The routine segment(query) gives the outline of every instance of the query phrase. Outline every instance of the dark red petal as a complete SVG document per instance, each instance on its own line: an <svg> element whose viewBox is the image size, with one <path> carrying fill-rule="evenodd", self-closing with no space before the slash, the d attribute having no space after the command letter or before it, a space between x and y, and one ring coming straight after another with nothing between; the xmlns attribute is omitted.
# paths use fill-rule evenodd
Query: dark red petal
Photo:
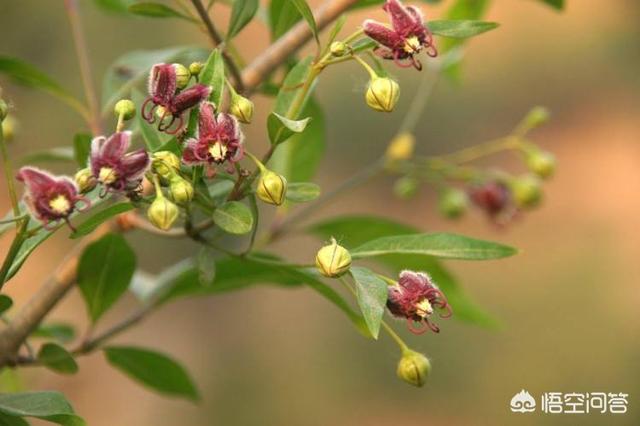
<svg viewBox="0 0 640 426"><path fill-rule="evenodd" d="M199 138L204 141L212 140L216 138L216 128L217 128L215 116L215 108L213 104L209 102L206 102L201 105L199 115Z"/></svg>
<svg viewBox="0 0 640 426"><path fill-rule="evenodd" d="M177 86L175 68L170 64L157 64L153 66L150 74L149 87L149 92L152 97L156 98L156 101L160 101L164 105L169 105L169 104L175 93Z"/></svg>
<svg viewBox="0 0 640 426"><path fill-rule="evenodd" d="M207 99L211 91L210 87L201 84L197 84L183 91L173 98L170 107L172 114L177 115L190 108Z"/></svg>
<svg viewBox="0 0 640 426"><path fill-rule="evenodd" d="M229 114L223 113L219 113L216 118L218 135L220 139L226 142L231 142L239 140L241 138L239 125L237 120L235 116Z"/></svg>
<svg viewBox="0 0 640 426"><path fill-rule="evenodd" d="M104 162L115 164L119 163L130 146L131 132L129 131L115 133L108 138L106 142L102 143L98 152L97 158Z"/></svg>
<svg viewBox="0 0 640 426"><path fill-rule="evenodd" d="M49 173L34 167L26 166L20 169L17 175L18 180L25 183L29 192L36 198L40 195L48 192L55 188L57 182L54 176Z"/></svg>
<svg viewBox="0 0 640 426"><path fill-rule="evenodd" d="M365 20L363 24L364 33L371 38L381 44L392 49L396 48L405 41L400 37L393 30L378 22L371 20Z"/></svg>
<svg viewBox="0 0 640 426"><path fill-rule="evenodd" d="M198 165L207 162L207 148L206 144L201 143L195 139L189 139L186 143L184 148L183 153L182 159L185 164L190 165Z"/></svg>
<svg viewBox="0 0 640 426"><path fill-rule="evenodd" d="M124 156L120 165L120 172L122 173L122 177L128 180L136 180L142 177L142 176L150 164L150 159L148 153L143 149L139 149Z"/></svg>
<svg viewBox="0 0 640 426"><path fill-rule="evenodd" d="M405 36L415 29L415 18L399 0L387 0L384 9L390 14L393 30L403 36Z"/></svg>

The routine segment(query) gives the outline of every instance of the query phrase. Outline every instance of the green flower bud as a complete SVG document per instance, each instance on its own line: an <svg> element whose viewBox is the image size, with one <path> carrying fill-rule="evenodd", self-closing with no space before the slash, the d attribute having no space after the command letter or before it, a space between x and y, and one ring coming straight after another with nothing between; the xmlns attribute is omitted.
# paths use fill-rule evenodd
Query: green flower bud
<svg viewBox="0 0 640 426"><path fill-rule="evenodd" d="M177 155L169 151L158 151L152 154L152 167L154 172L160 176L165 179L170 179L174 175L180 170L180 160Z"/></svg>
<svg viewBox="0 0 640 426"><path fill-rule="evenodd" d="M397 82L387 77L374 77L370 82L365 96L366 102L369 106L375 110L383 112L392 112L399 98L400 88Z"/></svg>
<svg viewBox="0 0 640 426"><path fill-rule="evenodd" d="M6 102L2 99L0 99L0 121L2 121L7 117L9 108Z"/></svg>
<svg viewBox="0 0 640 426"><path fill-rule="evenodd" d="M538 106L530 110L524 120L527 128L532 129L537 127L545 123L549 120L550 116L549 110L543 107Z"/></svg>
<svg viewBox="0 0 640 426"><path fill-rule="evenodd" d="M552 153L536 149L527 153L526 158L526 162L529 169L538 176L544 179L551 177L554 174L556 166L556 161L555 157Z"/></svg>
<svg viewBox="0 0 640 426"><path fill-rule="evenodd" d="M529 208L537 206L540 203L542 198L541 183L538 177L533 175L524 175L526 176L517 177L511 180L509 183L510 188L513 195L515 204L521 208Z"/></svg>
<svg viewBox="0 0 640 426"><path fill-rule="evenodd" d="M136 110L135 104L131 100L125 99L121 99L115 104L114 108L114 112L117 117L122 116L124 120L130 120L135 116Z"/></svg>
<svg viewBox="0 0 640 426"><path fill-rule="evenodd" d="M198 76L203 68L204 64L200 62L194 62L190 64L188 69L192 76Z"/></svg>
<svg viewBox="0 0 640 426"><path fill-rule="evenodd" d="M254 110L254 106L253 102L243 96L233 94L229 108L229 112L236 117L240 121L247 124L251 122Z"/></svg>
<svg viewBox="0 0 640 426"><path fill-rule="evenodd" d="M397 369L397 373L398 377L407 383L421 388L425 383L430 371L431 367L429 360L423 354L410 350L405 350L398 364Z"/></svg>
<svg viewBox="0 0 640 426"><path fill-rule="evenodd" d="M419 188L419 181L412 177L406 176L398 179L394 184L393 191L395 195L399 198L404 199L408 199L414 196L417 192Z"/></svg>
<svg viewBox="0 0 640 426"><path fill-rule="evenodd" d="M317 253L315 261L317 268L322 275L331 278L336 278L341 276L347 272L351 266L352 260L351 256L348 250L337 243L335 239L331 238L331 244L322 247Z"/></svg>
<svg viewBox="0 0 640 426"><path fill-rule="evenodd" d="M148 218L153 225L162 230L169 230L173 224L177 219L179 215L179 210L178 206L163 196L158 196L150 206L147 212Z"/></svg>
<svg viewBox="0 0 640 426"><path fill-rule="evenodd" d="M173 65L176 75L176 84L178 89L184 89L188 84L191 77L191 71L181 64L175 63Z"/></svg>
<svg viewBox="0 0 640 426"><path fill-rule="evenodd" d="M344 56L347 52L348 50L348 46L343 42L339 41L335 41L331 43L330 47L330 51L332 55L336 57L340 57Z"/></svg>
<svg viewBox="0 0 640 426"><path fill-rule="evenodd" d="M181 204L186 204L190 202L193 198L194 193L194 189L191 183L185 179L177 175L173 175L175 176L171 178L169 186L169 192L172 198L176 203Z"/></svg>
<svg viewBox="0 0 640 426"><path fill-rule="evenodd" d="M74 176L74 180L78 186L80 193L86 193L90 191L95 188L97 184L97 180L94 176L92 172L89 168L85 168L78 171Z"/></svg>
<svg viewBox="0 0 640 426"><path fill-rule="evenodd" d="M10 142L14 139L16 133L19 127L17 121L13 115L8 115L5 119L1 121L1 125L3 136L5 141Z"/></svg>
<svg viewBox="0 0 640 426"><path fill-rule="evenodd" d="M287 182L284 177L270 170L265 170L261 173L256 190L256 195L263 201L269 204L280 206L284 202L287 188Z"/></svg>
<svg viewBox="0 0 640 426"><path fill-rule="evenodd" d="M448 218L458 218L464 214L468 206L468 197L465 191L452 188L448 188L440 193L440 196L438 204L438 208L442 215Z"/></svg>

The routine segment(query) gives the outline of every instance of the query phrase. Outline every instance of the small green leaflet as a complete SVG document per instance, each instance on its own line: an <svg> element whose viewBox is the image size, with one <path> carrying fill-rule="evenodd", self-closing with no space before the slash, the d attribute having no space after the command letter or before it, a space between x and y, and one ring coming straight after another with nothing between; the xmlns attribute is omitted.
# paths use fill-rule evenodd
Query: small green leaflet
<svg viewBox="0 0 640 426"><path fill-rule="evenodd" d="M214 49L208 58L200 74L200 83L210 86L212 90L209 98L217 108L222 103L225 84L225 74L224 61L221 53L219 49Z"/></svg>
<svg viewBox="0 0 640 426"><path fill-rule="evenodd" d="M128 11L133 14L141 16L157 18L178 18L193 22L197 22L190 17L179 12L164 4L152 2L137 2L132 4L128 7Z"/></svg>
<svg viewBox="0 0 640 426"><path fill-rule="evenodd" d="M384 312L388 294L387 284L373 272L367 268L359 267L352 267L349 271L355 282L357 300L366 323L369 330L374 339L378 338L380 326Z"/></svg>
<svg viewBox="0 0 640 426"><path fill-rule="evenodd" d="M494 22L490 22L471 20L437 20L428 22L428 27L434 35L458 39L463 39L475 36L497 28L499 24Z"/></svg>
<svg viewBox="0 0 640 426"><path fill-rule="evenodd" d="M52 370L64 374L75 374L78 370L78 366L76 362L66 349L54 343L45 343L40 349L37 356L38 362Z"/></svg>
<svg viewBox="0 0 640 426"><path fill-rule="evenodd" d="M12 299L8 296L3 294L0 294L0 315L7 311L12 307L13 303Z"/></svg>
<svg viewBox="0 0 640 426"><path fill-rule="evenodd" d="M267 123L269 137L272 145L277 145L283 142L296 133L302 133L305 129L311 118L307 118L299 120L295 120L289 119L275 112L272 112L269 117Z"/></svg>
<svg viewBox="0 0 640 426"><path fill-rule="evenodd" d="M234 0L233 2L231 15L228 32L227 33L227 40L231 39L241 31L253 18L258 10L259 4L259 0Z"/></svg>
<svg viewBox="0 0 640 426"><path fill-rule="evenodd" d="M76 227L76 231L71 234L71 238L75 239L89 234L95 230L100 225L113 217L134 209L134 206L128 202L117 203L95 213L81 224Z"/></svg>
<svg viewBox="0 0 640 426"><path fill-rule="evenodd" d="M306 182L288 183L286 194L286 199L289 201L301 203L311 201L317 198L320 194L320 188L317 184Z"/></svg>
<svg viewBox="0 0 640 426"><path fill-rule="evenodd" d="M254 218L249 208L241 202L235 201L230 201L217 208L213 214L213 219L216 225L228 233L239 235L249 233L253 227Z"/></svg>

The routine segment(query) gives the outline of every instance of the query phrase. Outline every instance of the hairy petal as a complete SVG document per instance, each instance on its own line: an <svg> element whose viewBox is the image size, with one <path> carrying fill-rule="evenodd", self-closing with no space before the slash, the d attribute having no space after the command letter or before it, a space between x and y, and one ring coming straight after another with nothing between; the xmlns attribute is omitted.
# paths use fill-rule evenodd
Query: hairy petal
<svg viewBox="0 0 640 426"><path fill-rule="evenodd" d="M209 102L205 102L200 106L199 119L199 138L202 140L210 140L215 139L216 135L216 129L215 108L213 104Z"/></svg>
<svg viewBox="0 0 640 426"><path fill-rule="evenodd" d="M364 21L363 26L365 34L377 42L392 49L403 43L403 41L394 31L383 24L369 19Z"/></svg>
<svg viewBox="0 0 640 426"><path fill-rule="evenodd" d="M211 91L211 87L201 84L196 84L175 96L171 102L171 111L174 115L178 115L184 111L194 106L207 99Z"/></svg>
<svg viewBox="0 0 640 426"><path fill-rule="evenodd" d="M169 105L175 93L177 86L177 81L175 69L171 64L165 64L161 63L153 66L150 74L149 87L149 92L156 102L165 105Z"/></svg>
<svg viewBox="0 0 640 426"><path fill-rule="evenodd" d="M123 177L129 180L133 180L141 178L144 173L150 165L150 158L147 152L143 149L139 149L128 154L122 159L120 166Z"/></svg>

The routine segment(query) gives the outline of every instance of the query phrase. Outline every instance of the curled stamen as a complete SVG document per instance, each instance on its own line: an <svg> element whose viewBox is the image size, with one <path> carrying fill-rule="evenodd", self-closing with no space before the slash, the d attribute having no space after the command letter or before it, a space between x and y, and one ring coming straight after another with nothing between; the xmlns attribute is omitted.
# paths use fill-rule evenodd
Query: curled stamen
<svg viewBox="0 0 640 426"><path fill-rule="evenodd" d="M144 102L141 108L141 114L144 120L151 124L155 123L155 117L154 112L158 105L155 103L151 97L148 97ZM146 112L147 106L151 101L153 104L151 108L150 108L148 112Z"/></svg>
<svg viewBox="0 0 640 426"><path fill-rule="evenodd" d="M91 207L91 203L89 199L86 197L80 196L76 198L76 203L75 205L78 212L83 212L87 210Z"/></svg>
<svg viewBox="0 0 640 426"><path fill-rule="evenodd" d="M429 328L429 323L426 321L421 321L416 323L421 325L421 327L417 327L415 326L416 322L413 319L409 318L407 320L407 326L410 332L414 334L419 335L424 334L430 327Z"/></svg>
<svg viewBox="0 0 640 426"><path fill-rule="evenodd" d="M56 230L59 225L59 219L54 220L52 221L47 219L47 220L44 221L43 226L44 229L51 232L52 231Z"/></svg>
<svg viewBox="0 0 640 426"><path fill-rule="evenodd" d="M165 133L172 135L176 134L182 129L183 125L183 119L181 115L179 116L173 116L169 124L165 129ZM176 121L177 118L177 123L178 123L174 130L169 130Z"/></svg>

